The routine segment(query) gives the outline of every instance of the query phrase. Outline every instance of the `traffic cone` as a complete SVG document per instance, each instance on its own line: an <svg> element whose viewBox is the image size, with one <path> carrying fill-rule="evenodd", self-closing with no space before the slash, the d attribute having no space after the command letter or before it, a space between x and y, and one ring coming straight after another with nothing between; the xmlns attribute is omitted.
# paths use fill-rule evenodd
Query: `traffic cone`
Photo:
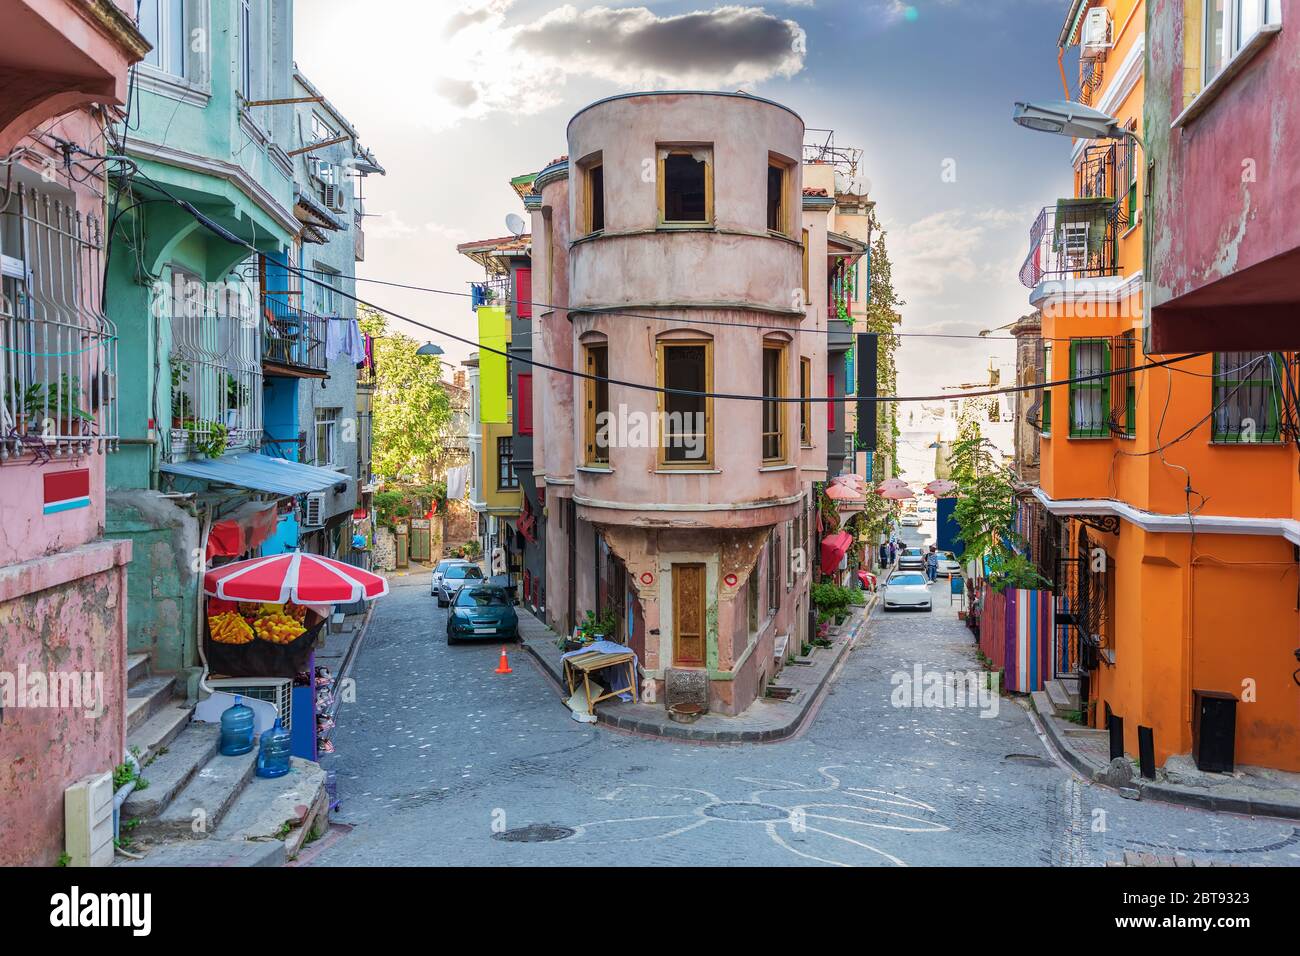
<svg viewBox="0 0 1300 956"><path fill-rule="evenodd" d="M502 645L499 664L495 671L498 674L511 674L512 670L509 664L507 656L506 648Z"/></svg>

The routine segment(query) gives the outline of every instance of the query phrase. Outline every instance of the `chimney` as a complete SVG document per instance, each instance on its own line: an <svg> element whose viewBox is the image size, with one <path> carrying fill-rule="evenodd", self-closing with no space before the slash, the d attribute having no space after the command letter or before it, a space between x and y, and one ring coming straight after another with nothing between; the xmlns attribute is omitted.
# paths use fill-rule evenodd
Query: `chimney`
<svg viewBox="0 0 1300 956"><path fill-rule="evenodd" d="M459 369L454 372L453 379L454 386L462 389L466 387L466 374L463 369Z"/></svg>

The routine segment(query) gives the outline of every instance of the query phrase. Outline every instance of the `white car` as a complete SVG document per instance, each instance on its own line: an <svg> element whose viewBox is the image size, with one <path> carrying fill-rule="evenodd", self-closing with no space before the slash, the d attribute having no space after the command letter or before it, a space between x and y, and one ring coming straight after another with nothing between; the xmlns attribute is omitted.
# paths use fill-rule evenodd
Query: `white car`
<svg viewBox="0 0 1300 956"><path fill-rule="evenodd" d="M465 584L467 579L482 579L482 572L475 563L462 559L447 559L439 562L432 573L431 580L431 595L437 598L439 607L447 607L455 598L460 588Z"/></svg>
<svg viewBox="0 0 1300 956"><path fill-rule="evenodd" d="M902 527L920 527L923 523L921 518L918 514L910 513L902 516L900 523Z"/></svg>
<svg viewBox="0 0 1300 956"><path fill-rule="evenodd" d="M915 547L909 547L904 549L899 553L898 560L898 569L903 570L914 569L920 571L924 570L925 554L921 548Z"/></svg>
<svg viewBox="0 0 1300 956"><path fill-rule="evenodd" d="M938 551L938 557L937 574L942 576L949 577L962 574L962 565L957 559L954 553L950 551Z"/></svg>
<svg viewBox="0 0 1300 956"><path fill-rule="evenodd" d="M903 608L923 609L928 612L932 610L932 599L930 587L923 573L906 571L895 573L887 581L882 591L885 611Z"/></svg>

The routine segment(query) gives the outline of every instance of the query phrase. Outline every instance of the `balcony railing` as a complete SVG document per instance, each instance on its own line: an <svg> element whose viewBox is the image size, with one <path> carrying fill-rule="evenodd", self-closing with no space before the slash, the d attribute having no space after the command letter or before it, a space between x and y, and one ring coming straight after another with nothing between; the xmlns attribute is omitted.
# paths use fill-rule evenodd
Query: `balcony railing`
<svg viewBox="0 0 1300 956"><path fill-rule="evenodd" d="M321 372L327 371L326 341L329 319L305 312L289 304L284 298L266 295L262 299L262 361L281 366Z"/></svg>
<svg viewBox="0 0 1300 956"><path fill-rule="evenodd" d="M82 217L71 201L17 183L8 189L0 187L0 461L30 455L42 460L117 449L116 377L117 356L115 328L101 312L102 230L95 216Z"/></svg>
<svg viewBox="0 0 1300 956"><path fill-rule="evenodd" d="M219 457L228 450L257 449L262 435L262 375L257 324L247 318L192 302L176 304L171 319L171 424L167 456L172 462L197 457Z"/></svg>
<svg viewBox="0 0 1300 956"><path fill-rule="evenodd" d="M1119 274L1117 236L1121 207L1110 197L1083 197L1060 200L1055 206L1044 207L1031 229L1029 251L1020 271L1020 281L1031 290L1044 280L1110 277Z"/></svg>

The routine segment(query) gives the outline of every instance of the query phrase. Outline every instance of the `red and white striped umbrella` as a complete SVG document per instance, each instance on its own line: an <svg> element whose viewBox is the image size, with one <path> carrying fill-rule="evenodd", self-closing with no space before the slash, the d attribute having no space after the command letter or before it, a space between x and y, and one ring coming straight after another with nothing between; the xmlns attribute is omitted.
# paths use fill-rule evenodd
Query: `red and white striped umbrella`
<svg viewBox="0 0 1300 956"><path fill-rule="evenodd" d="M293 552L241 561L219 567L207 572L204 578L204 594L227 600L272 603L292 602L303 605L348 603L378 598L387 594L389 589L386 578L336 560L306 553Z"/></svg>

